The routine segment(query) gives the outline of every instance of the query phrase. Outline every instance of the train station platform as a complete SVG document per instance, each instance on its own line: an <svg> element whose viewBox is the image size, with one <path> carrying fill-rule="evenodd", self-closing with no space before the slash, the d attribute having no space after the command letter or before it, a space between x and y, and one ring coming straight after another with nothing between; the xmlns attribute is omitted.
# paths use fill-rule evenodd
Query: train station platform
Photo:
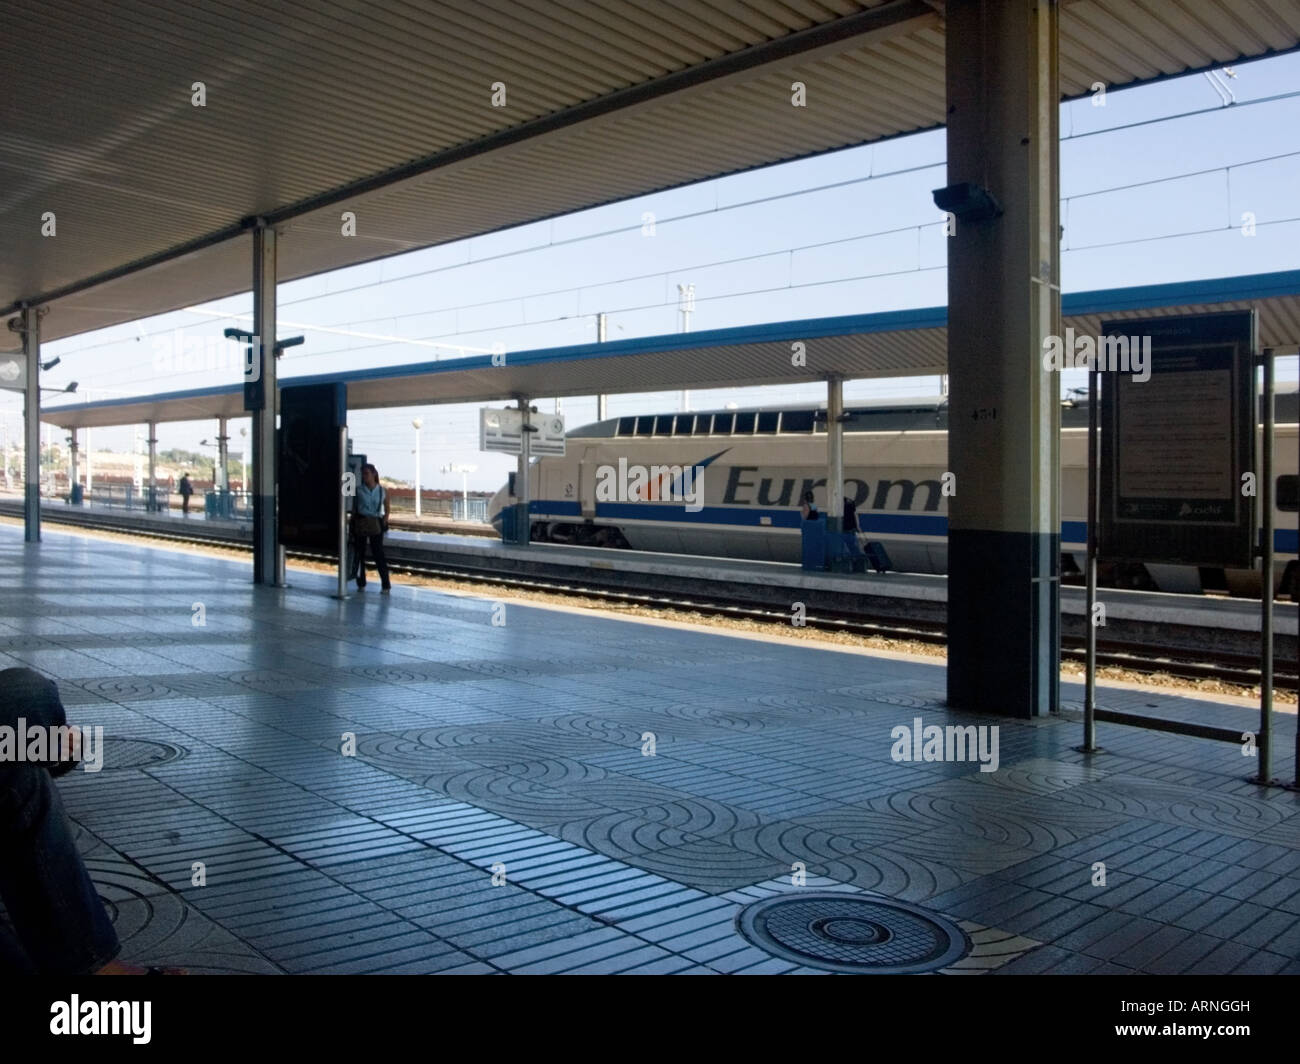
<svg viewBox="0 0 1300 1064"><path fill-rule="evenodd" d="M948 581L944 576L897 572L854 574L807 571L795 564L543 543L515 546L477 529L477 535L426 518L423 530L412 529L399 517L385 540L388 559L399 566L488 578L508 577L621 594L650 595L740 609L789 612L798 601L810 615L939 630L946 624ZM1099 630L1101 646L1124 649L1139 647L1201 660L1212 654L1258 662L1262 610L1257 600L1102 588L1098 598L1107 611L1105 628ZM47 521L208 542L251 543L251 526L246 522L68 506L46 501L41 508ZM1275 660L1292 662L1300 649L1295 602L1275 602ZM1082 587L1061 588L1062 633L1068 639L1081 641L1086 628L1086 599ZM0 497L0 517L21 518L20 504Z"/></svg>
<svg viewBox="0 0 1300 1064"><path fill-rule="evenodd" d="M49 527L40 546L23 544L21 528L0 524L0 667L29 666L57 680L72 723L105 729L101 772L74 772L58 783L84 855L125 943L123 959L216 972L684 972L813 973L826 970L758 942L743 916L768 897L826 892L879 905L900 901L959 927L965 946L940 971L1010 973L1300 973L1300 795L1247 782L1255 764L1234 745L1099 723L1100 755L1078 754L1081 726L1071 718L1025 722L947 712L941 664L398 586L336 602L329 576L294 571L288 590L252 586L247 562L92 538ZM923 726L974 726L997 761L912 760L898 733ZM1254 723L1250 707L1106 686L1102 705ZM1277 714L1274 773L1290 780L1295 715ZM872 955L871 942L841 934L844 956Z"/></svg>

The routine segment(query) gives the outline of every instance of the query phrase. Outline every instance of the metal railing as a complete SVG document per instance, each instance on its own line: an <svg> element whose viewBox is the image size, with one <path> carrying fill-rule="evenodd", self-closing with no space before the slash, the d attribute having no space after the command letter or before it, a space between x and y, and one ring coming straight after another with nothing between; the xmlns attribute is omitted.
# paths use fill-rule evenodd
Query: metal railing
<svg viewBox="0 0 1300 1064"><path fill-rule="evenodd" d="M166 512L170 507L172 492L161 486L151 489L148 485L138 488L131 484L95 484L88 495L84 497L85 504L93 506L150 512Z"/></svg>
<svg viewBox="0 0 1300 1064"><path fill-rule="evenodd" d="M167 514L182 511L181 494L161 485L151 491L148 485L138 488L131 484L95 484L88 495L84 495L81 505L91 508L118 509ZM246 492L210 491L193 493L190 500L189 513L194 516L240 520L251 520L251 494Z"/></svg>
<svg viewBox="0 0 1300 1064"><path fill-rule="evenodd" d="M469 497L467 508L463 498L458 496L450 499L422 499L421 516L429 518L439 518L456 521L487 522L487 510L489 499ZM401 496L393 495L390 500L391 512L405 517L414 515L414 500L412 496Z"/></svg>
<svg viewBox="0 0 1300 1064"><path fill-rule="evenodd" d="M455 521L487 523L488 499L480 498L470 498L466 500L462 498L452 499L451 517Z"/></svg>

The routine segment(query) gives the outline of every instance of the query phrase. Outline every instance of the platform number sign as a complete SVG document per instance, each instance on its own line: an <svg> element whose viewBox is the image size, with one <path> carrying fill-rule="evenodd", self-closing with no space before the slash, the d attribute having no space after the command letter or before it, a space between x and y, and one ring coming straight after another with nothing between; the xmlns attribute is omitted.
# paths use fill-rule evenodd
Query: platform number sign
<svg viewBox="0 0 1300 1064"><path fill-rule="evenodd" d="M520 410L512 408L494 409L483 407L480 411L480 450L501 453L520 454L522 450L522 414Z"/></svg>
<svg viewBox="0 0 1300 1064"><path fill-rule="evenodd" d="M1254 498L1240 490L1244 475L1253 471L1257 405L1254 380L1257 327L1254 311L1235 311L1188 316L1103 322L1101 335L1145 344L1149 336L1150 379L1124 372L1101 372L1100 549L1101 558L1116 560L1249 568L1253 562L1256 521Z"/></svg>
<svg viewBox="0 0 1300 1064"><path fill-rule="evenodd" d="M522 412L516 408L481 408L480 413L480 450L519 455L522 448L523 425ZM531 413L529 420L529 450L532 457L565 455L565 423L563 417L557 414Z"/></svg>
<svg viewBox="0 0 1300 1064"><path fill-rule="evenodd" d="M563 417L557 414L537 414L532 417L531 423L535 431L530 442L530 453L535 456L564 456L566 447L565 424Z"/></svg>

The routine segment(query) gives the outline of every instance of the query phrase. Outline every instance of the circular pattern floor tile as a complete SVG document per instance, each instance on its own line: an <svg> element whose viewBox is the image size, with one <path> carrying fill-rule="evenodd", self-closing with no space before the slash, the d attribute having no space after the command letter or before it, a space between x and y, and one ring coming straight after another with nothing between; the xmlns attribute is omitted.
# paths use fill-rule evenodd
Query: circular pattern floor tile
<svg viewBox="0 0 1300 1064"><path fill-rule="evenodd" d="M738 931L754 945L776 956L811 967L838 972L872 974L901 974L931 972L950 966L971 951L970 939L954 922L915 906L889 899L859 897L843 893L819 892L773 897L747 906L736 916Z"/></svg>
<svg viewBox="0 0 1300 1064"><path fill-rule="evenodd" d="M184 757L188 752L184 747L162 741L107 736L102 739L102 771L108 771L152 768Z"/></svg>

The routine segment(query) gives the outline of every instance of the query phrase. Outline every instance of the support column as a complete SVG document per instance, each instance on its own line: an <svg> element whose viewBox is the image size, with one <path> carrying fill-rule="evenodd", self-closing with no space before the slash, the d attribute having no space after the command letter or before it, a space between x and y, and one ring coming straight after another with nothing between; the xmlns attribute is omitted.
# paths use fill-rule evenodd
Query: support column
<svg viewBox="0 0 1300 1064"><path fill-rule="evenodd" d="M260 227L253 231L253 250L254 354L260 375L263 407L252 415L252 482L254 565L254 582L270 586L277 584L278 522L276 507L277 493L276 475L278 400L275 354L276 330L276 233L272 228Z"/></svg>
<svg viewBox="0 0 1300 1064"><path fill-rule="evenodd" d="M218 427L217 442L218 448L217 481L214 485L214 490L218 492L227 492L229 487L228 460L229 449L228 422L226 418L218 418Z"/></svg>
<svg viewBox="0 0 1300 1064"><path fill-rule="evenodd" d="M828 498L826 520L828 534L842 532L844 471L843 464L843 383L841 378L833 376L827 379L827 494Z"/></svg>
<svg viewBox="0 0 1300 1064"><path fill-rule="evenodd" d="M947 149L949 186L977 186L974 196L956 195L956 225L948 252L949 470L954 473L956 494L948 499L948 703L955 707L1023 718L1051 713L1059 706L1059 379L1043 366L1044 338L1060 334L1058 128L1058 6L1055 0L950 0L947 6ZM981 200L980 187L996 201Z"/></svg>
<svg viewBox="0 0 1300 1064"><path fill-rule="evenodd" d="M20 322L25 360L25 419L24 430L25 448L24 493L25 542L39 542L41 537L40 494L40 457L41 453L40 420L40 315L36 307L24 307L20 316Z"/></svg>
<svg viewBox="0 0 1300 1064"><path fill-rule="evenodd" d="M87 426L86 433L85 460L86 475L85 496L88 505L90 505L90 498L93 486L93 452L92 429Z"/></svg>
<svg viewBox="0 0 1300 1064"><path fill-rule="evenodd" d="M519 397L518 403L521 414L521 452L517 461L516 484L516 494L518 519L516 543L527 546L531 541L530 492L529 478L531 442L529 429L530 421L530 400L526 397Z"/></svg>
<svg viewBox="0 0 1300 1064"><path fill-rule="evenodd" d="M156 472L156 423L151 421L147 423L148 436L147 440L148 450L148 477L146 489L146 510L150 512L158 512L160 508L158 502Z"/></svg>
<svg viewBox="0 0 1300 1064"><path fill-rule="evenodd" d="M607 315L602 312L597 316L597 341L603 343L607 338ZM607 394L597 394L597 422L607 420Z"/></svg>
<svg viewBox="0 0 1300 1064"><path fill-rule="evenodd" d="M0 447L3 451L3 457L4 467L3 474L6 490L12 490L12 480L10 466L10 446L8 421L6 415L0 414Z"/></svg>
<svg viewBox="0 0 1300 1064"><path fill-rule="evenodd" d="M71 503L76 494L76 489L79 483L78 429L72 427L69 431L69 502Z"/></svg>

